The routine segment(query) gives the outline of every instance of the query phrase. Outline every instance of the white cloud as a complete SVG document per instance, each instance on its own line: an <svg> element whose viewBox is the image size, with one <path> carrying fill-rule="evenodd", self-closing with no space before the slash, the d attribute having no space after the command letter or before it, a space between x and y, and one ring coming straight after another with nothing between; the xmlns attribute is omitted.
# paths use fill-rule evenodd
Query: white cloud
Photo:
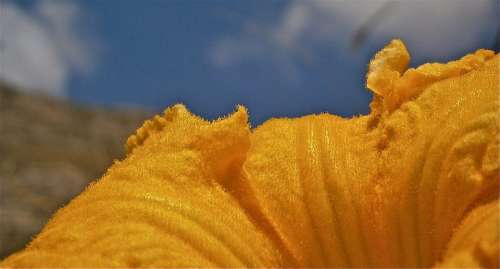
<svg viewBox="0 0 500 269"><path fill-rule="evenodd" d="M342 53L350 53L354 37L359 29L371 29L367 32L361 31L360 39L365 40L360 48L358 55L367 53L368 44L380 44L394 38L401 38L406 42L413 56L435 58L461 53L475 47L485 34L494 34L496 27L493 22L498 20L494 0L449 0L435 1L431 0L405 1L372 0L368 1L354 0L345 1L327 0L306 0L290 2L281 15L274 22L264 25L249 22L239 35L222 37L208 53L213 65L220 67L228 67L245 62L270 58L279 69L294 70L297 61L308 61L313 59L318 48L330 48L334 45Z"/></svg>
<svg viewBox="0 0 500 269"><path fill-rule="evenodd" d="M24 90L35 91L41 91L48 94L61 96L65 94L66 84L71 74L84 74L92 71L95 66L96 56L96 41L83 34L79 26L80 19L84 15L82 8L72 1L41 0L30 10L25 10L9 2L0 2L0 79L19 86Z"/></svg>

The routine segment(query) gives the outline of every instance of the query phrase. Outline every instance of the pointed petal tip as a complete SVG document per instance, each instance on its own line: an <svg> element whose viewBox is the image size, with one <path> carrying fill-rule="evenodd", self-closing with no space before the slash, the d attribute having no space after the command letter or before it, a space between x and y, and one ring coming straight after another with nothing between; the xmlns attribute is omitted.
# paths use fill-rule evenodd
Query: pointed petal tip
<svg viewBox="0 0 500 269"><path fill-rule="evenodd" d="M396 81L407 68L410 58L409 52L403 42L399 39L393 40L380 51L376 53L372 60L369 62L366 87L377 95L385 96L389 94L392 90L394 82Z"/></svg>
<svg viewBox="0 0 500 269"><path fill-rule="evenodd" d="M245 106L241 105L237 105L235 111L231 116L233 117L239 122L246 124L248 124L249 117L248 114L248 110Z"/></svg>
<svg viewBox="0 0 500 269"><path fill-rule="evenodd" d="M185 105L179 103L169 107L163 111L163 115L156 115L152 118L145 121L141 127L137 129L135 133L130 136L127 140L125 147L127 155L131 153L137 148L143 144L153 133L157 133L161 131L168 123L168 122L172 122L179 118L184 117L195 119L201 119L193 114L187 109Z"/></svg>
<svg viewBox="0 0 500 269"><path fill-rule="evenodd" d="M189 111L184 104L180 103L179 103L172 106L167 107L164 111L164 115L173 115L177 113L189 113Z"/></svg>
<svg viewBox="0 0 500 269"><path fill-rule="evenodd" d="M231 128L240 128L249 129L250 127L249 123L248 110L242 105L238 105L235 107L235 111L230 114L220 117L217 119L211 122L211 125L218 126L227 126Z"/></svg>

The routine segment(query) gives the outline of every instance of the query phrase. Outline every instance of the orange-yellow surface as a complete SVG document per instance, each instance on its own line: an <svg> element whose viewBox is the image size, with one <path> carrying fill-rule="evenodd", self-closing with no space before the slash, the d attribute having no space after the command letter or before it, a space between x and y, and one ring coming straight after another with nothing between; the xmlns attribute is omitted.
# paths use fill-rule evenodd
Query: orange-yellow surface
<svg viewBox="0 0 500 269"><path fill-rule="evenodd" d="M369 66L366 85L374 94L370 114L347 119L328 114L310 115L295 119L281 118L271 119L255 129L249 129L246 108L240 106L232 115L211 123L191 114L183 105L175 105L147 122L127 142L127 157L111 166L105 174L55 215L38 236L23 250L5 259L0 265L6 267L52 266L131 267L141 266L178 267L491 267L499 266L499 106L499 57L489 50L480 50L448 64L428 64L408 69L409 55L402 41L394 40L374 57Z"/></svg>

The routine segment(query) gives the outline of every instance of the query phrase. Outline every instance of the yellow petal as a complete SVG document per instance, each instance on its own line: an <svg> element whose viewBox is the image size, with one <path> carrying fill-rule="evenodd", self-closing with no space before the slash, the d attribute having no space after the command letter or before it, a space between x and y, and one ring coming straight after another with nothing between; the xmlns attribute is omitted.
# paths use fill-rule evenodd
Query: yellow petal
<svg viewBox="0 0 500 269"><path fill-rule="evenodd" d="M448 246L444 257L444 261L439 263L437 267L456 268L473 268L499 268L499 262L500 245L499 238L500 227L499 222L499 202L495 201L473 210L466 218L454 234Z"/></svg>
<svg viewBox="0 0 500 269"><path fill-rule="evenodd" d="M364 189L366 174L370 174L374 167L375 152L365 151L366 148L374 147L374 141L369 139L364 131L367 121L366 117L351 121L325 114L293 119L274 119L257 128L252 135L251 148L244 166L245 177L256 201L251 205L259 207L266 219L275 230L284 249L292 257L295 266L304 267L361 266L368 261L362 228L365 224L359 215L361 202L359 195Z"/></svg>
<svg viewBox="0 0 500 269"><path fill-rule="evenodd" d="M249 130L246 111L241 107L231 117L210 123L192 115L183 106L177 105L167 110L164 116L147 123L129 141L129 156L124 161L115 163L103 178L90 186L67 206L58 212L44 229L25 250L6 259L1 266L102 266L111 267L149 266L250 267L275 267L281 264L279 255L272 243L251 221L234 198L224 189L224 185L236 180L249 144Z"/></svg>
<svg viewBox="0 0 500 269"><path fill-rule="evenodd" d="M440 255L453 230L467 212L476 206L496 198L499 180L498 172L499 94L499 57L490 51L481 50L449 64L427 64L415 69L408 70L397 80L393 82L391 91L386 95L375 98L372 104L372 124L377 126L373 129L380 134L379 145L381 164L378 168L383 186L382 191L386 203L384 207L387 229L394 232L382 236L400 247L398 266L430 266ZM387 57L404 54L391 48Z"/></svg>
<svg viewBox="0 0 500 269"><path fill-rule="evenodd" d="M410 56L401 41L395 40L377 54L370 64L366 87L374 92L370 115L348 119L326 114L307 116L295 119L272 119L250 133L246 111L242 106L230 117L213 122L208 122L191 114L181 105L170 107L164 114L146 122L127 142L128 158L114 164L102 178L58 212L27 248L5 260L1 266L190 266L211 267L428 267L440 259L454 230L473 209L498 199L499 175L499 56L484 49L449 64L430 64L405 71ZM444 264L456 264L456 259L476 262L476 254L453 254L471 251L460 247L460 241L477 243L459 231L450 243ZM485 255L497 249L478 242Z"/></svg>
<svg viewBox="0 0 500 269"><path fill-rule="evenodd" d="M394 85L399 79L404 71L405 71L410 60L410 56L404 44L401 40L392 40L386 47L376 54L370 62L367 77L367 87L376 94L382 96L389 96L393 90Z"/></svg>
<svg viewBox="0 0 500 269"><path fill-rule="evenodd" d="M370 115L351 119L345 119L325 114L308 116L296 119L272 119L252 132L250 149L244 165L245 185L251 190L246 192L249 207L277 233L273 237L297 267L324 267L349 266L366 267L431 266L440 256L453 230L464 215L474 207L497 198L499 164L498 155L499 111L498 100L498 56L492 59L493 52L481 50L458 61L442 64L425 65L413 71L403 72L409 58L401 41L393 41L377 55L370 65L367 84L376 94ZM414 80L415 71L427 75ZM404 101L399 108L394 105Z"/></svg>
<svg viewBox="0 0 500 269"><path fill-rule="evenodd" d="M455 77L465 74L482 66L496 54L493 51L481 49L472 54L466 55L459 60L450 62L445 64L437 63L433 63L425 64L416 68L406 69L410 59L409 53L401 40L393 40L370 61L367 77L367 87L376 95L372 104L372 114L378 114L383 110L390 112L397 108L403 103L417 96L422 93L424 89L436 82Z"/></svg>

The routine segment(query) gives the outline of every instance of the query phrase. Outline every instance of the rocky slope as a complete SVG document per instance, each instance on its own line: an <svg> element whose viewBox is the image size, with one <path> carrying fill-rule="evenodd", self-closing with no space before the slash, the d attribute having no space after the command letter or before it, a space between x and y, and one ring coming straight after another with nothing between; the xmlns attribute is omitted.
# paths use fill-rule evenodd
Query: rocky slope
<svg viewBox="0 0 500 269"><path fill-rule="evenodd" d="M114 159L122 158L124 140L153 113L138 110L118 109L89 108L42 96L37 96L20 93L4 83L0 83L0 259L24 246L43 226L54 212L83 190L88 183L101 175Z"/></svg>

